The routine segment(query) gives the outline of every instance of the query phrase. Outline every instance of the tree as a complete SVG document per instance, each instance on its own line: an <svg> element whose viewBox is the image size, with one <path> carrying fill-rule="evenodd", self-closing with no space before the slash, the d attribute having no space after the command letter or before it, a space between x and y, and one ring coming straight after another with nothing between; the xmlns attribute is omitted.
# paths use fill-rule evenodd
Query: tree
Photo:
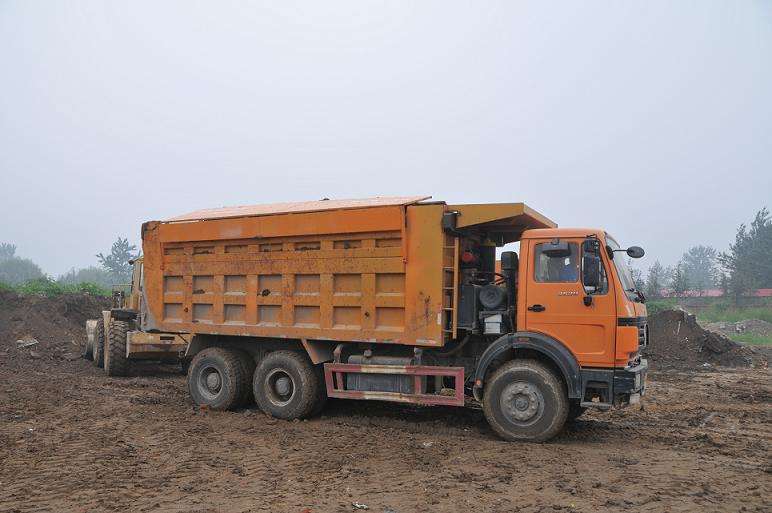
<svg viewBox="0 0 772 513"><path fill-rule="evenodd" d="M40 267L30 260L16 256L16 245L9 243L0 243L0 282L12 285L16 285L21 284L27 281L43 277L44 275Z"/></svg>
<svg viewBox="0 0 772 513"><path fill-rule="evenodd" d="M131 279L132 268L129 262L137 257L135 245L130 245L127 239L119 237L112 245L110 254L106 256L101 253L96 255L102 268L108 273L113 284L128 283Z"/></svg>
<svg viewBox="0 0 772 513"><path fill-rule="evenodd" d="M0 243L0 261L4 261L15 257L16 245L9 243Z"/></svg>
<svg viewBox="0 0 772 513"><path fill-rule="evenodd" d="M66 285L78 285L84 283L96 284L107 288L114 284L110 273L104 269L94 266L90 266L82 269L72 269L58 278L56 282Z"/></svg>
<svg viewBox="0 0 772 513"><path fill-rule="evenodd" d="M645 295L650 298L654 299L662 297L662 292L666 285L667 277L667 271L657 259L649 268L647 272L645 287Z"/></svg>
<svg viewBox="0 0 772 513"><path fill-rule="evenodd" d="M718 280L717 259L717 252L714 248L707 246L699 245L691 248L683 255L681 262L685 283L688 283L689 289L697 291L701 295L706 290L715 287Z"/></svg>
<svg viewBox="0 0 772 513"><path fill-rule="evenodd" d="M630 265L631 273L635 287L639 291L643 292L645 289L645 281L643 277L643 271L639 268Z"/></svg>
<svg viewBox="0 0 772 513"><path fill-rule="evenodd" d="M671 287L676 296L682 296L689 288L689 282L687 278L684 261L679 261L676 265L673 270Z"/></svg>
<svg viewBox="0 0 772 513"><path fill-rule="evenodd" d="M729 251L719 254L719 261L728 275L728 289L735 298L735 302L745 293L755 288L767 288L772 287L772 237L772 222L769 212L766 208L762 208L756 215L749 228L743 223L738 228L734 243L730 244Z"/></svg>
<svg viewBox="0 0 772 513"><path fill-rule="evenodd" d="M45 277L40 267L30 260L13 256L0 260L0 282L12 285L16 285L24 283L30 280Z"/></svg>

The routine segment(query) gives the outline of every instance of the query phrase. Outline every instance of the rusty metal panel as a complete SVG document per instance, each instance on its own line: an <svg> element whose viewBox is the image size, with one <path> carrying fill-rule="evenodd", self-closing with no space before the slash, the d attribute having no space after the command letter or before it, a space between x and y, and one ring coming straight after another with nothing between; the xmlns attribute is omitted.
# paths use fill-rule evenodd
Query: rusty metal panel
<svg viewBox="0 0 772 513"><path fill-rule="evenodd" d="M302 202L290 202L270 204L228 207L199 210L165 220L171 222L217 219L240 217L260 216L280 214L366 208L388 206L396 206L413 204L430 198L432 196L406 196L402 197L379 197L360 199L323 200Z"/></svg>
<svg viewBox="0 0 772 513"><path fill-rule="evenodd" d="M558 227L556 223L523 203L503 203L499 204L470 204L448 205L446 209L458 211L459 214L456 227L460 229L471 226L500 227L509 231L519 227L520 231L527 229L550 228Z"/></svg>
<svg viewBox="0 0 772 513"><path fill-rule="evenodd" d="M150 333L139 331L130 331L127 335L127 357L131 358L156 356L159 357L167 355L176 356L181 352L185 351L187 347L189 336L170 333Z"/></svg>
<svg viewBox="0 0 772 513"><path fill-rule="evenodd" d="M144 328L164 331L314 340L357 341L432 346L443 344L438 315L441 311L441 217L444 205L431 204L402 207L384 207L169 224L147 223L142 235L145 258L145 289L148 311Z"/></svg>
<svg viewBox="0 0 772 513"><path fill-rule="evenodd" d="M142 329L159 331L297 339L383 343L438 347L453 337L452 323L443 331L443 320L452 319L456 299L446 300L445 290L456 289L457 242L450 243L442 229L442 216L447 210L458 209L460 225L500 226L511 233L552 223L522 204L448 206L443 203L416 203L423 197L410 197L341 202L312 202L291 207L271 206L230 212L241 217L208 218L204 220L144 223L143 230L145 312Z"/></svg>
<svg viewBox="0 0 772 513"><path fill-rule="evenodd" d="M218 219L196 221L153 224L153 229L158 232L157 237L162 242L180 242L234 240L256 238L290 237L332 234L346 234L393 230L400 230L403 225L400 218L404 208L400 206L385 206L359 209L337 210Z"/></svg>
<svg viewBox="0 0 772 513"><path fill-rule="evenodd" d="M428 405L464 406L464 367L416 366L370 365L331 363L324 363L325 380L328 397L339 398L381 400ZM397 392L346 390L344 376L348 373L359 373L405 375L414 376L417 393L410 394ZM420 378L427 376L445 376L454 378L454 395L426 394L420 387Z"/></svg>

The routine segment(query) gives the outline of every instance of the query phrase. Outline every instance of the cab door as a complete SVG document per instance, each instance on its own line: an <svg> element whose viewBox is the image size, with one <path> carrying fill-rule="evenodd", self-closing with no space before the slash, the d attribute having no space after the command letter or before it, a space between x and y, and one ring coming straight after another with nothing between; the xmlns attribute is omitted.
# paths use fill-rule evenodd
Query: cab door
<svg viewBox="0 0 772 513"><path fill-rule="evenodd" d="M526 284L525 330L543 333L561 342L573 352L580 364L585 366L608 367L613 366L616 325L615 295L609 289L609 282L605 265L598 251L599 245L594 238L583 239L574 238L570 239L533 239L529 241L528 262ZM601 283L594 287L585 287L582 280L582 257L589 250L598 255L595 261L600 267Z"/></svg>

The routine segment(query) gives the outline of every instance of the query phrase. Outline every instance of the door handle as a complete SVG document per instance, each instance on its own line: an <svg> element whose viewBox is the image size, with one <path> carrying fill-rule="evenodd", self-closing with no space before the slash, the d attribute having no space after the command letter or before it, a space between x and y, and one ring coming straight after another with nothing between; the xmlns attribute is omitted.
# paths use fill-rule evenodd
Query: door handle
<svg viewBox="0 0 772 513"><path fill-rule="evenodd" d="M545 309L547 308L540 304L537 304L530 306L526 309L529 311L537 312L541 312L547 310Z"/></svg>

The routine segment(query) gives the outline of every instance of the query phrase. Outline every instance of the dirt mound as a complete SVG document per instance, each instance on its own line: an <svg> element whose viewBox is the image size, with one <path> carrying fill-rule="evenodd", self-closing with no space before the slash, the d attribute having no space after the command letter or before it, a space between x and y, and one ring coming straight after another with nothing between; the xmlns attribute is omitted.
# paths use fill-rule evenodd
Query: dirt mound
<svg viewBox="0 0 772 513"><path fill-rule="evenodd" d="M695 316L682 310L665 310L649 317L650 344L645 353L652 362L655 369L676 369L691 370L716 366L737 367L766 366L766 358L752 348L735 342L716 332L704 329L698 325Z"/></svg>
<svg viewBox="0 0 772 513"><path fill-rule="evenodd" d="M97 318L102 310L110 307L110 299L86 294L67 294L55 297L35 296L21 296L14 293L2 291L0 295L0 357L11 358L21 356L37 358L68 359L78 354L79 346L85 340L85 320L92 318ZM25 344L16 344L21 339Z"/></svg>
<svg viewBox="0 0 772 513"><path fill-rule="evenodd" d="M736 322L717 322L704 324L704 327L709 330L729 335L736 334L750 334L760 336L768 337L772 336L772 323L758 319L750 319Z"/></svg>

